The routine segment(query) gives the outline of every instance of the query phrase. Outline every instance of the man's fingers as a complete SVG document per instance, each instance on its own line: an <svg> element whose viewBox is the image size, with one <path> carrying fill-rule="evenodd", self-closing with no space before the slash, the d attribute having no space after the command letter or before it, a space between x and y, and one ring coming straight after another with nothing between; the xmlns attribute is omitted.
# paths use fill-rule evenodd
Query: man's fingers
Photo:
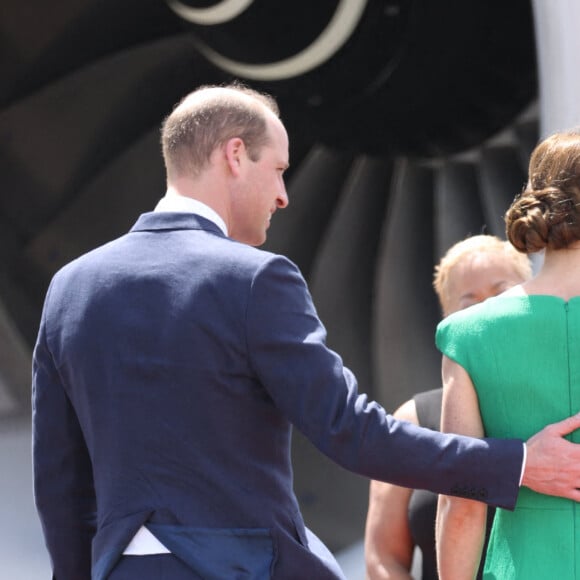
<svg viewBox="0 0 580 580"><path fill-rule="evenodd" d="M563 487L560 491L555 493L554 495L572 500L576 502L580 502L580 489L567 487Z"/></svg>
<svg viewBox="0 0 580 580"><path fill-rule="evenodd" d="M580 445L568 441L562 437L580 427L580 413L559 422L549 425L531 437L526 443L527 451L527 457L522 484L540 493L564 497L578 501L580 495Z"/></svg>
<svg viewBox="0 0 580 580"><path fill-rule="evenodd" d="M580 412L559 422L552 425L552 426L559 434L561 436L568 434L577 429L580 429Z"/></svg>

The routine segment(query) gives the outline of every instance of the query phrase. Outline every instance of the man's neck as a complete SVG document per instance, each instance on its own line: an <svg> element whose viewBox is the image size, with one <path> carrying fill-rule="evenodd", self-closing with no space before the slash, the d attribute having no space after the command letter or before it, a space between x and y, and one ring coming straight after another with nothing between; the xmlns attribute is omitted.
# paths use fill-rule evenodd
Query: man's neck
<svg viewBox="0 0 580 580"><path fill-rule="evenodd" d="M227 237L228 229L226 223L218 213L211 207L202 201L194 198L182 195L169 188L164 197L158 203L154 211L159 212L188 212L197 214L215 223Z"/></svg>

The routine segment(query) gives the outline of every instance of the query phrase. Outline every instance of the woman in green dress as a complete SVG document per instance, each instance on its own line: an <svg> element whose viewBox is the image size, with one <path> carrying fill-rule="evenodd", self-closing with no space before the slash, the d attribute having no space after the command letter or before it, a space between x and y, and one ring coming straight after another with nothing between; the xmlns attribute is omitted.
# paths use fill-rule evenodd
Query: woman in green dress
<svg viewBox="0 0 580 580"><path fill-rule="evenodd" d="M450 316L438 325L436 343L443 354L442 371L444 390L441 430L479 437L516 437L526 439L543 425L570 416L580 408L580 132L575 130L551 135L537 146L530 159L528 184L506 212L506 230L509 241L520 251L528 254L545 250L543 263L536 277L498 296ZM540 495L523 486L514 512L497 509L485 563L484 577L502 580L519 579L580 578L580 505L571 500ZM474 577L480 561L486 518L486 505L475 500L440 496L436 526L438 566L441 580L462 580ZM573 441L580 441L580 432L571 435Z"/></svg>

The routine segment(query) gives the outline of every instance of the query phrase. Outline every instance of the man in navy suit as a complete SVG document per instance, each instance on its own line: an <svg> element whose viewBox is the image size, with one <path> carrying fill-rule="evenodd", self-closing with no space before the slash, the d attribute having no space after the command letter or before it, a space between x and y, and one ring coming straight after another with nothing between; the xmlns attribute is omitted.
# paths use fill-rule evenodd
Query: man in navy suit
<svg viewBox="0 0 580 580"><path fill-rule="evenodd" d="M330 553L304 524L292 486L289 433L293 423L323 452L346 468L367 477L442 493L471 497L513 509L520 482L540 492L580 499L580 449L561 437L580 426L579 415L545 429L527 442L471 439L432 432L392 418L379 405L358 394L355 377L325 344L325 334L300 271L287 258L254 248L264 242L272 215L289 204L282 174L288 166L288 139L274 99L238 85L203 88L188 95L165 120L161 134L169 189L153 212L141 215L129 233L71 262L54 276L47 294L33 360L33 400L35 496L56 580L239 579L335 579L344 577Z"/></svg>

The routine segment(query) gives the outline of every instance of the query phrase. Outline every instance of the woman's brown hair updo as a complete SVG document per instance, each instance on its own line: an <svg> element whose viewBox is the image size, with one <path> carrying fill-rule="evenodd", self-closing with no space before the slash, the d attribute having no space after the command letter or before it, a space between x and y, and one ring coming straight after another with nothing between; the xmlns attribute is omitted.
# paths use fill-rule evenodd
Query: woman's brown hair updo
<svg viewBox="0 0 580 580"><path fill-rule="evenodd" d="M530 159L528 183L521 194L515 198L505 215L506 233L509 240L516 249L524 253L534 253L545 248L561 249L580 239L580 133L579 129L553 134L540 143L533 151Z"/></svg>

